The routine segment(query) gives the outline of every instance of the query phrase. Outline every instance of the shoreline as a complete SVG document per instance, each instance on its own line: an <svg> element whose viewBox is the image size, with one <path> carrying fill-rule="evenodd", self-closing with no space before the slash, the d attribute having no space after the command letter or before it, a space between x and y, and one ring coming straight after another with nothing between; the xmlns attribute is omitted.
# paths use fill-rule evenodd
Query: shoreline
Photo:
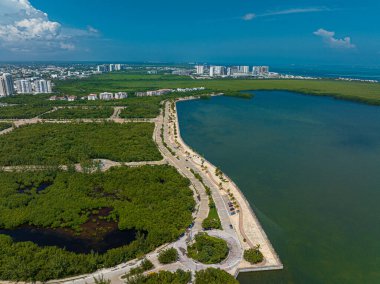
<svg viewBox="0 0 380 284"><path fill-rule="evenodd" d="M245 230L248 238L244 243L245 238L240 235L239 238L243 247L246 249L253 245L248 244L250 240L254 245L258 243L264 256L264 262L254 265L252 265L243 260L236 270L235 277L241 272L248 272L264 270L279 270L283 269L283 265L278 255L272 245L269 239L261 225L257 217L249 203L240 189L233 181L233 180L224 173L222 173L223 178L229 183L229 189L236 194L236 198L240 206L242 212L246 211L247 215L245 220L241 217L243 225L243 233ZM217 167L200 155L188 145L184 141L181 135L177 110L177 103L186 101L199 99L199 97L189 97L185 98L180 98L174 101L175 109L174 113L175 117L175 123L177 130L178 136L176 140L189 152L199 157L204 161L203 163L208 169L212 169L211 172L207 170L210 179L219 178L212 174L217 168ZM217 181L227 184L220 179ZM256 230L251 229L253 224ZM211 95L214 96L219 96L224 94ZM202 172L202 167L199 171ZM240 213L236 215L242 214ZM252 242L256 241L256 243ZM199 170L199 163L198 168Z"/></svg>

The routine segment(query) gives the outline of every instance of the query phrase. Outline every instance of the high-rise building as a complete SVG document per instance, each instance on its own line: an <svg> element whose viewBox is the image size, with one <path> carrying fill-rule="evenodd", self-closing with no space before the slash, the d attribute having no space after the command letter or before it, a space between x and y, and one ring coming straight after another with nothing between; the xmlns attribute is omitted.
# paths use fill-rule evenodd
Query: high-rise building
<svg viewBox="0 0 380 284"><path fill-rule="evenodd" d="M196 68L196 74L199 75L203 75L204 73L204 66L202 65L198 65L194 67Z"/></svg>
<svg viewBox="0 0 380 284"><path fill-rule="evenodd" d="M14 83L16 84L17 93L22 94L31 94L33 92L31 82L28 80L18 80Z"/></svg>
<svg viewBox="0 0 380 284"><path fill-rule="evenodd" d="M225 75L225 67L223 66L214 66L214 71L215 75L220 75L218 76Z"/></svg>
<svg viewBox="0 0 380 284"><path fill-rule="evenodd" d="M224 66L210 66L209 68L210 72L210 76L212 77L214 76L218 76L225 75L225 70L226 70Z"/></svg>
<svg viewBox="0 0 380 284"><path fill-rule="evenodd" d="M2 77L4 76L0 76L0 97L4 97L7 96L7 91L4 78Z"/></svg>
<svg viewBox="0 0 380 284"><path fill-rule="evenodd" d="M254 66L252 70L252 74L255 76L261 76L265 75L269 73L269 66Z"/></svg>
<svg viewBox="0 0 380 284"><path fill-rule="evenodd" d="M35 88L35 92L38 93L52 93L51 81L43 80L38 80L34 82Z"/></svg>
<svg viewBox="0 0 380 284"><path fill-rule="evenodd" d="M0 77L0 96L4 97L5 96L10 96L14 94L15 93L14 89L14 85L12 75L7 73L5 73L1 76Z"/></svg>
<svg viewBox="0 0 380 284"><path fill-rule="evenodd" d="M109 72L111 72L115 71L115 65L113 64L109 64Z"/></svg>
<svg viewBox="0 0 380 284"><path fill-rule="evenodd" d="M115 71L120 71L122 68L121 64L115 64Z"/></svg>
<svg viewBox="0 0 380 284"><path fill-rule="evenodd" d="M209 76L212 77L215 75L215 67L214 66L210 66L209 71Z"/></svg>
<svg viewBox="0 0 380 284"><path fill-rule="evenodd" d="M97 71L100 72L108 72L109 70L109 65L98 65L97 67Z"/></svg>

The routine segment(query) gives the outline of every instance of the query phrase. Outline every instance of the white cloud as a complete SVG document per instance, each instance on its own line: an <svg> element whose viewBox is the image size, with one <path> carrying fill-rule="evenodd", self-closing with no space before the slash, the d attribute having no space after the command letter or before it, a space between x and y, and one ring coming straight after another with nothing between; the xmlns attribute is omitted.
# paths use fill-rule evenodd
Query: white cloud
<svg viewBox="0 0 380 284"><path fill-rule="evenodd" d="M242 17L243 20L248 21L249 21L255 18L257 16L253 13L248 13Z"/></svg>
<svg viewBox="0 0 380 284"><path fill-rule="evenodd" d="M280 15L298 14L305 13L313 13L320 12L331 11L331 9L324 7L310 7L306 8L295 8L283 10L274 11L270 11L265 13L259 14L250 13L243 16L242 19L246 21L249 21L259 17L268 17Z"/></svg>
<svg viewBox="0 0 380 284"><path fill-rule="evenodd" d="M352 43L352 42L350 37L346 37L342 39L339 39L335 37L335 32L326 30L322 28L314 32L314 35L321 37L327 45L328 44L330 47L337 48L352 49L357 47Z"/></svg>
<svg viewBox="0 0 380 284"><path fill-rule="evenodd" d="M60 23L50 20L47 14L33 7L29 0L0 0L0 46L14 52L25 52L39 50L44 51L71 50L75 50L75 43L76 39L98 35L99 31L89 25L85 30L62 27Z"/></svg>
<svg viewBox="0 0 380 284"><path fill-rule="evenodd" d="M61 42L60 44L60 48L66 50L73 50L75 49L75 45L69 43L65 43Z"/></svg>
<svg viewBox="0 0 380 284"><path fill-rule="evenodd" d="M266 16L286 15L292 14L309 13L322 12L326 11L330 11L331 10L325 7L310 7L308 8L298 8L290 9L275 11L270 12L262 14L261 16L265 17Z"/></svg>

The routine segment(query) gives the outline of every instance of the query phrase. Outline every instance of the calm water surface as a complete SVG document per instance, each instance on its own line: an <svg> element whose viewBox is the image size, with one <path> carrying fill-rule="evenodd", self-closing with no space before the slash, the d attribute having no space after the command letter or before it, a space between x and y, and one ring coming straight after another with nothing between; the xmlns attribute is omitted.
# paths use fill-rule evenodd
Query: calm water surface
<svg viewBox="0 0 380 284"><path fill-rule="evenodd" d="M251 100L222 97L178 103L178 109L182 135L187 143L224 171L238 184L253 207L286 268L281 272L247 273L238 276L242 283L380 283L380 107L370 106L327 98L301 95L292 92L255 92L256 96Z"/></svg>

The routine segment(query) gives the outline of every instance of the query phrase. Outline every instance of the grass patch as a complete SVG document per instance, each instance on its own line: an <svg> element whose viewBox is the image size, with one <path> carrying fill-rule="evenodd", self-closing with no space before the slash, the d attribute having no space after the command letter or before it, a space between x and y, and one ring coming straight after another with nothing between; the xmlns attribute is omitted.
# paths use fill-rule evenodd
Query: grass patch
<svg viewBox="0 0 380 284"><path fill-rule="evenodd" d="M188 252L188 256L202 263L207 264L214 264L219 263L225 259L228 255L229 249L226 242L222 239L210 236L205 233L200 233L195 236L195 241L193 245L189 246L187 250Z"/></svg>
<svg viewBox="0 0 380 284"><path fill-rule="evenodd" d="M46 124L37 124L21 127L16 129L10 133L0 137L0 165L4 166L23 165L67 165L82 162L91 159L99 159L103 158L121 162L142 161L151 161L163 159L152 139L154 127L154 123L128 123L124 124L110 123L81 123L59 124Z"/></svg>

